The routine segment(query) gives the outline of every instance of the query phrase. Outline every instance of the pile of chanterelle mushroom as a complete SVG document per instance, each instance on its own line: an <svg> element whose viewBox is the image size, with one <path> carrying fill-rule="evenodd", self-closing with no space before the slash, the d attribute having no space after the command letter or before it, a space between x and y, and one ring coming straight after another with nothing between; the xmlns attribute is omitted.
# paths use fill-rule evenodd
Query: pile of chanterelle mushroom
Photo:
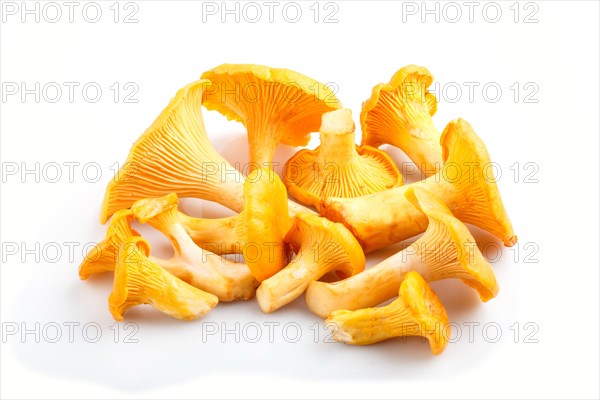
<svg viewBox="0 0 600 400"><path fill-rule="evenodd" d="M173 317L189 320L203 316L221 301L248 300L255 296L263 312L272 312L304 294L309 310L335 325L333 338L348 344L369 344L397 336L416 335L428 338L433 354L442 353L448 341L449 325L445 308L427 282L456 277L475 290L483 302L492 298L499 292L493 270L482 255L465 223L480 227L512 247L517 240L489 168L490 158L485 146L466 120L452 120L440 134L432 119L438 101L428 90L433 78L427 69L411 65L400 69L387 84L376 85L361 111L362 145L355 145L353 118L326 85L293 71L254 65L221 65L182 89L133 146L126 163L107 188L100 218L103 223L111 217L105 238L87 256L78 270L82 280L99 272L114 271L114 283L108 309L119 322L128 308L146 303ZM202 117L202 105L246 126L250 153L249 173L245 177L211 147ZM178 210L178 197L215 201L239 213L232 217L211 219L193 217ZM386 143L401 148L428 178L405 186L399 170L389 155L376 147ZM134 220L160 231L171 242L175 255L167 260L153 256L148 242L130 226ZM300 150L286 163L282 180L272 169L276 145L304 146L315 131L320 131L320 146L313 150ZM412 245L365 271L365 254L421 234ZM231 262L224 254L242 254L246 263ZM288 200L288 192L297 200L318 212ZM318 280L327 275L327 282Z"/></svg>

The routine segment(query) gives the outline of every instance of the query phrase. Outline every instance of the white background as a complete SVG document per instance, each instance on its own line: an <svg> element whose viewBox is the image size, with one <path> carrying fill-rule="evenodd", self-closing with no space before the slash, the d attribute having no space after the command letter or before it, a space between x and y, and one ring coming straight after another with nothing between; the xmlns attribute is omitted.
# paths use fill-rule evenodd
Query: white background
<svg viewBox="0 0 600 400"><path fill-rule="evenodd" d="M599 7L597 2L538 1L533 5L517 4L520 14L516 23L513 2L497 2L503 14L495 24L493 8L483 15L481 2L469 23L468 8L460 1L461 21L450 23L455 11L448 8L437 23L433 14L422 24L419 9L416 15L403 14L402 2L337 1L336 23L324 23L324 3L316 24L310 2L299 2L303 15L297 24L285 21L280 3L270 24L265 5L261 22L220 22L220 13L203 19L203 2L137 1L137 23L122 23L126 10L120 4L119 24L113 21L112 1L99 3L103 12L100 22L88 23L76 7L73 24L68 21L67 8L59 2L64 15L58 23L4 14L0 33L1 81L28 84L79 82L72 104L65 89L60 101L51 104L46 97L12 95L1 100L1 158L4 173L17 164L18 174L3 176L1 199L1 230L3 246L17 244L17 255L3 251L1 273L1 318L4 330L14 327L33 329L40 322L39 344L34 335L3 335L1 346L1 394L3 398L92 398L309 397L504 398L508 397L587 398L599 397L598 144ZM126 321L137 323L136 343L125 343L121 332L116 344L106 300L111 288L111 275L80 282L76 273L84 243L100 241L106 228L98 224L99 207L114 164L123 162L132 143L145 130L179 88L220 63L256 63L293 69L324 82L334 82L344 106L352 108L357 123L361 105L377 82L386 82L397 69L412 62L427 67L447 93L441 95L435 121L440 129L449 121L460 116L470 121L503 171L498 184L520 241L515 250L503 249L500 260L493 263L501 289L498 298L481 305L472 291L454 281L433 284L446 306L451 320L462 328L462 336L439 357L432 357L426 343L396 340L364 348L324 342L326 332L310 330L318 319L308 312L302 299L270 315L261 314L256 302L221 304L203 320L185 324L143 307L126 313ZM246 161L247 150L243 127L205 111L206 125L215 146L229 161ZM36 162L62 164L62 178L51 184L52 176L21 175L22 166L34 168ZM222 207L187 201L186 210L205 216L229 215ZM115 103L110 85L137 84L136 103L125 103L123 90ZM83 99L80 87L94 81L104 90L96 104ZM87 323L98 323L103 335L97 343L88 343L80 328ZM284 339L283 324L296 322L302 331L297 343ZM257 331L242 328L252 321L260 325L263 337L256 343L248 343ZM496 103L491 88L486 99L481 88L489 82L503 90ZM102 176L92 184L95 169L81 170L85 163L98 163ZM496 323L503 335L494 343L495 330L482 331L484 323ZM296 149L280 147L276 158L283 163ZM396 250L388 249L368 257L370 265ZM159 255L166 248L156 235L149 233ZM465 81L479 83L471 102ZM77 162L72 183L64 163ZM58 343L48 343L56 334L53 323L63 327ZM66 323L78 323L70 344ZM238 344L233 333L220 338L223 327L241 334ZM269 322L281 324L274 327L273 344L267 338ZM219 334L203 338L202 333L217 326ZM453 102L456 85L464 89L460 100ZM40 251L33 255L22 251L39 243ZM535 24L522 21L537 8ZM64 242L75 242L73 258ZM485 244L492 240L487 234L476 235ZM398 162L403 159L399 152L388 148ZM521 89L517 97L511 87L516 81ZM467 323L479 323L470 336ZM535 183L524 178L535 169ZM540 90L527 100L532 87ZM310 147L318 145L317 134ZM286 332L294 339L293 327Z"/></svg>

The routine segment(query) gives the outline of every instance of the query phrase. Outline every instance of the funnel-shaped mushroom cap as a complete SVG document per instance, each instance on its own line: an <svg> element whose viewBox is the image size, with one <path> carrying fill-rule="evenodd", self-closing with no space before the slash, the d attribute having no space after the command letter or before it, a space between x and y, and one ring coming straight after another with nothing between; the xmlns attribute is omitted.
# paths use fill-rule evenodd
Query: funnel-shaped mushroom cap
<svg viewBox="0 0 600 400"><path fill-rule="evenodd" d="M435 293L418 273L409 271L400 287L398 299L386 306L378 308L368 308L355 311L341 310L335 311L327 318L327 322L337 327L333 333L333 338L344 343L358 345L366 345L382 341L393 337L410 336L421 336L428 339L432 353L437 356L445 349L448 339L448 319L445 308Z"/></svg>
<svg viewBox="0 0 600 400"><path fill-rule="evenodd" d="M90 250L79 267L79 277L84 280L95 274L114 270L118 257L118 249L124 240L132 236L139 236L139 233L131 228L131 223L133 219L133 213L129 210L120 210L113 215L110 221L105 238Z"/></svg>
<svg viewBox="0 0 600 400"><path fill-rule="evenodd" d="M421 258L424 262L429 258L431 266L425 274L427 280L439 280L449 278L459 278L467 285L476 290L482 301L487 301L496 296L498 292L498 287L494 272L491 266L485 259L477 247L475 240L466 226L454 216L445 204L424 189L414 188L407 192L408 198L428 216L429 226L421 241L430 243L428 250L423 246L423 254Z"/></svg>
<svg viewBox="0 0 600 400"><path fill-rule="evenodd" d="M210 83L202 79L190 84L178 91L175 97L154 122L136 142L131 149L127 160L107 187L100 217L102 223L117 210L128 208L137 200L156 197L175 192L180 197L195 197L217 202L239 212L243 207L242 194L244 178L239 172L217 153L210 143L204 126L201 109L204 90Z"/></svg>
<svg viewBox="0 0 600 400"><path fill-rule="evenodd" d="M320 130L321 144L314 150L300 150L285 165L283 180L291 195L302 202L319 208L321 200L330 197L352 198L362 196L400 186L403 182L402 177L393 161L387 153L369 146L356 146L354 136L354 124L350 109L342 109L324 113Z"/></svg>
<svg viewBox="0 0 600 400"><path fill-rule="evenodd" d="M286 242L290 244L296 254L311 254L314 262L327 266L326 272L333 271L342 279L349 277L363 271L366 263L365 256L359 244L349 231L341 224L330 221L325 218L316 215L305 213L299 213L294 220L294 224L286 236Z"/></svg>
<svg viewBox="0 0 600 400"><path fill-rule="evenodd" d="M124 312L130 308L142 304L149 304L163 312L176 318L187 320L195 319L204 315L218 303L218 297L194 287L175 277L155 263L148 259L150 248L148 243L142 237L132 237L125 240L120 247L119 258L115 270L113 289L109 297L109 308L114 318L118 321L122 321Z"/></svg>
<svg viewBox="0 0 600 400"><path fill-rule="evenodd" d="M359 244L349 231L342 225L312 214L304 213L298 213L294 220L294 224L286 236L286 240L297 255L285 268L263 282L257 291L257 299L263 312L271 312L287 304L301 295L311 282L318 279L330 271L334 271L342 279L353 275L364 270L365 262L365 257Z"/></svg>
<svg viewBox="0 0 600 400"><path fill-rule="evenodd" d="M391 144L403 150L409 157L427 176L432 175L442 167L441 149L439 143L440 133L433 123L431 116L435 114L437 107L437 101L434 95L427 90L434 78L427 69L413 65L409 65L396 72L389 83L377 85L373 88L371 98L364 103L361 114L362 144L377 147L383 144Z"/></svg>
<svg viewBox="0 0 600 400"><path fill-rule="evenodd" d="M486 147L482 140L478 137L470 124L461 118L450 122L443 131L441 139L445 167L449 171L441 176L452 185L457 194L451 204L445 203L452 209L455 216L464 222L470 223L483 229L501 239L506 246L512 246L518 241L502 201L495 177L489 173L489 166L492 162ZM459 168L458 173L455 167Z"/></svg>
<svg viewBox="0 0 600 400"><path fill-rule="evenodd" d="M319 129L322 114L341 107L340 103L333 92L325 85L294 71L249 64L224 64L202 74L202 78L212 81L213 85L206 91L207 95L204 104L209 109L216 110L232 120L241 122L247 127L250 150L250 161L265 168L272 161L275 148L278 143L294 146L307 145L311 133Z"/></svg>
<svg viewBox="0 0 600 400"><path fill-rule="evenodd" d="M271 169L258 167L249 174L244 185L244 201L245 205L243 215L246 232L246 241L243 253L246 262L255 278L260 282L268 278L280 270L287 264L288 256L284 242L284 238L289 229L291 224L288 214L288 208L287 191L277 174Z"/></svg>

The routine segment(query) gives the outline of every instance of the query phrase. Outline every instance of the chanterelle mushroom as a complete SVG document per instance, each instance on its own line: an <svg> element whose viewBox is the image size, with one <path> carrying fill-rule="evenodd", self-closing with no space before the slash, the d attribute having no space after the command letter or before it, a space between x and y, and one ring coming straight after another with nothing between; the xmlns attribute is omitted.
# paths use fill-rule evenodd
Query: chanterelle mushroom
<svg viewBox="0 0 600 400"><path fill-rule="evenodd" d="M434 78L427 69L413 65L409 65L396 72L388 84L379 84L373 88L371 98L364 102L361 114L362 144L377 147L383 144L390 144L402 149L427 177L436 173L443 166L441 150L439 142L440 132L435 126L431 117L437 111L437 101L434 95L427 90Z"/></svg>
<svg viewBox="0 0 600 400"><path fill-rule="evenodd" d="M365 260L364 254L359 244L349 231L341 224L334 223L322 217L305 213L298 213L295 218L293 226L286 237L286 242L291 244L296 256L286 267L268 279L262 282L257 291L257 299L263 312L271 312L287 304L301 295L312 281L318 279L330 271L335 271L340 278L346 278L364 270Z"/></svg>
<svg viewBox="0 0 600 400"><path fill-rule="evenodd" d="M251 169L258 167L268 167L272 164L275 147L280 143L295 146L307 145L311 132L316 132L319 128L322 114L341 107L340 103L333 92L325 85L301 74L290 70L247 64L224 64L202 74L202 78L207 79L213 82L211 89L206 91L206 99L204 104L208 109L217 110L229 119L241 122L246 126L250 151Z"/></svg>
<svg viewBox="0 0 600 400"><path fill-rule="evenodd" d="M357 238L366 252L382 248L423 232L427 226L427 216L404 195L407 190L416 187L425 189L444 202L456 217L466 223L470 223L487 231L502 240L506 246L513 246L517 240L512 225L503 205L496 182L488 167L491 161L485 145L465 120L459 119L449 123L442 134L441 142L445 167L435 175L424 180L370 195L352 199L334 198L327 199L321 206L321 214L331 220L344 223Z"/></svg>
<svg viewBox="0 0 600 400"><path fill-rule="evenodd" d="M138 200L132 207L132 211L138 220L143 223L147 223L162 233L171 241L175 255L170 259L161 263L164 268L178 277L196 287L213 294L217 295L220 301L230 301L240 299L246 300L254 297L255 289L258 285L251 273L247 265L231 261L202 248L195 244L179 220L176 197Z"/></svg>
<svg viewBox="0 0 600 400"><path fill-rule="evenodd" d="M314 313L324 318L334 310L343 309L354 310L367 307L375 306L396 296L402 281L410 271L417 271L427 282L451 278L458 278L477 291L482 301L488 301L497 294L498 288L492 267L483 257L467 227L459 220L453 216L449 209L439 200L421 188L413 188L405 193L408 199L428 217L428 227L424 234L415 242L408 247L365 271L344 280L332 283L319 282L315 281L310 284L305 297L309 309Z"/></svg>
<svg viewBox="0 0 600 400"><path fill-rule="evenodd" d="M132 212L129 209L117 211L112 217L104 239L90 250L82 262L79 267L79 275L82 280L86 280L92 275L109 271L113 271L118 260L118 252L119 248L124 241L131 236L140 236L139 233L131 228L131 223L134 217Z"/></svg>
<svg viewBox="0 0 600 400"><path fill-rule="evenodd" d="M155 263L147 259L150 251L149 244L140 236L127 238L120 247L119 257L115 270L113 289L109 297L109 309L115 320L122 321L124 312L130 308L142 304L149 304L161 311L176 318L187 320L196 319L204 315L218 304L218 298L212 294L200 290L175 277Z"/></svg>
<svg viewBox="0 0 600 400"><path fill-rule="evenodd" d="M343 197L348 198L362 196L399 186L403 183L402 177L392 159L384 152L369 146L356 146L354 139L354 124L350 109L340 109L323 114L320 130L320 146L313 150L300 150L285 165L283 180L291 195L303 203L319 208L321 200L330 197Z"/></svg>
<svg viewBox="0 0 600 400"><path fill-rule="evenodd" d="M170 194L157 198L139 200L133 208L131 209L137 213L136 217L140 222L145 223L149 218L149 214L140 214L143 212L151 211L153 212L171 207L173 208L174 218L163 221L166 222L154 227L158 229L164 234L168 236L171 226L166 224L177 224L183 227L192 240L199 246L216 254L242 254L246 241L245 229L242 215L238 214L233 216L221 218L200 218L190 216L176 209L178 205L179 200L175 192ZM155 209L142 208L138 206L151 203Z"/></svg>
<svg viewBox="0 0 600 400"><path fill-rule="evenodd" d="M399 297L387 306L363 309L355 311L343 310L334 311L327 319L327 323L333 327L332 337L336 340L347 344L360 345L367 345L395 337L408 336L421 336L428 339L432 354L437 355L443 352L447 344L450 330L449 322L445 308L435 293L417 272L409 272L399 288Z"/></svg>
<svg viewBox="0 0 600 400"><path fill-rule="evenodd" d="M133 145L126 161L107 187L100 217L103 224L115 211L128 208L137 200L162 196L174 192L180 197L194 197L217 202L237 212L243 210L243 194L244 176L240 173L215 150L210 142L204 125L201 108L206 90L212 86L210 81L201 79L186 86L178 91L175 97L146 131ZM310 210L291 201L289 208L292 215L300 211Z"/></svg>
<svg viewBox="0 0 600 400"><path fill-rule="evenodd" d="M103 224L116 210L128 208L137 200L161 196L173 192L177 193L179 197L195 197L218 202L238 212L243 208L242 194L244 177L220 155L215 150L209 140L204 126L201 109L204 91L211 83L205 80L198 80L179 90L175 97L146 131L135 143L130 151L127 161L107 187L100 219Z"/></svg>

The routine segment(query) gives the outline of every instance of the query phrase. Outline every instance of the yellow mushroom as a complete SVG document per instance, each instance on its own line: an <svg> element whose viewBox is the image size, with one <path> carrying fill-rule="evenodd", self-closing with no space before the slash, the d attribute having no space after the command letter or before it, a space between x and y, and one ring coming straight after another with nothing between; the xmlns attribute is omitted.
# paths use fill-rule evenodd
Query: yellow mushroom
<svg viewBox="0 0 600 400"><path fill-rule="evenodd" d="M209 81L200 79L179 90L176 95L153 123L131 148L127 160L107 187L99 220L103 223L117 210L129 208L137 200L162 196L174 192L180 197L194 197L217 202L235 211L241 211L243 207L243 192L244 176L220 155L211 145L204 125L201 108L207 89L212 85ZM292 213L310 210L290 201L290 209Z"/></svg>
<svg viewBox="0 0 600 400"><path fill-rule="evenodd" d="M132 236L140 236L139 233L131 228L131 223L134 217L133 213L129 209L117 211L112 217L109 224L105 238L91 249L84 258L79 267L79 273L80 279L85 280L92 275L114 270L118 259L118 251L121 244L128 238Z"/></svg>
<svg viewBox="0 0 600 400"><path fill-rule="evenodd" d="M390 144L403 150L407 155L421 170L427 177L436 173L442 166L442 153L439 142L440 132L435 126L431 117L437 111L437 101L434 95L427 90L433 80L433 76L427 69L413 65L409 65L396 72L388 84L379 84L373 88L371 98L364 102L361 114L362 144L377 147L383 144Z"/></svg>
<svg viewBox="0 0 600 400"><path fill-rule="evenodd" d="M212 294L200 290L175 277L148 258L150 250L149 245L146 240L138 236L126 239L120 247L119 258L115 270L113 289L109 297L109 309L115 320L122 321L124 312L131 307L143 304L149 304L166 314L180 319L189 320L196 319L204 315L217 305L219 299Z"/></svg>
<svg viewBox="0 0 600 400"><path fill-rule="evenodd" d="M441 141L445 166L437 174L422 181L354 199L330 198L322 203L321 214L331 220L344 223L360 242L366 253L409 238L423 232L427 226L427 216L405 196L405 192L411 188L423 188L444 202L456 217L466 223L470 223L479 227L498 237L507 246L513 246L517 240L512 225L503 205L496 181L490 168L491 162L485 145L475 133L468 122L459 119L449 123L442 134Z"/></svg>
<svg viewBox="0 0 600 400"><path fill-rule="evenodd" d="M428 339L432 354L436 355L441 354L447 345L450 328L446 310L435 293L417 272L409 272L399 288L399 297L388 305L382 307L362 309L356 311L338 310L331 313L326 322L333 327L332 337L339 342L356 345L368 345L395 337L412 336L420 336Z"/></svg>
<svg viewBox="0 0 600 400"><path fill-rule="evenodd" d="M288 160L284 169L283 180L291 195L301 202L319 208L321 200L330 197L340 197L349 198L362 196L399 186L403 183L402 177L392 159L384 152L369 146L356 146L354 138L354 124L350 109L340 109L323 114L320 130L320 146L313 150L301 150Z"/></svg>
<svg viewBox="0 0 600 400"><path fill-rule="evenodd" d="M246 244L246 238L242 215L238 214L230 217L218 218L213 219L192 217L176 209L180 200L175 192L161 197L139 200L131 207L137 220L143 223L147 222L156 212L168 208L173 208L173 218L166 221L181 225L193 241L199 246L216 254L238 254L242 253ZM158 225L154 226L165 235L169 235L170 226L163 224Z"/></svg>
<svg viewBox="0 0 600 400"><path fill-rule="evenodd" d="M271 312L287 304L301 295L312 281L318 279L330 271L335 271L340 278L345 278L353 275L363 270L365 265L365 257L359 244L349 231L341 224L334 223L322 217L305 213L298 213L295 218L293 226L286 237L286 241L292 246L296 256L286 267L268 279L264 280L257 291L257 299L263 312Z"/></svg>
<svg viewBox="0 0 600 400"><path fill-rule="evenodd" d="M341 281L332 283L312 282L306 293L306 303L312 312L324 318L335 310L341 309L354 310L377 305L396 296L403 279L411 271L417 271L427 282L451 278L458 278L477 291L482 301L487 301L496 296L498 287L492 268L480 252L473 237L466 226L461 221L454 217L448 208L439 200L422 188L413 188L404 193L410 201L425 214L428 220L427 230L418 240L403 250L361 273Z"/></svg>
<svg viewBox="0 0 600 400"><path fill-rule="evenodd" d="M318 130L322 113L342 107L333 92L325 85L294 71L249 64L224 64L202 74L202 79L209 79L212 83L211 90L207 89L204 104L208 109L217 110L229 119L242 122L247 130L250 158L249 171L259 171L259 175L269 174L273 179L262 179L244 186L244 192L252 191L250 198L257 200L250 205L245 204L244 215L248 246L253 244L243 256L255 277L260 281L268 278L285 266L287 257L283 244L283 237L289 227L288 213L296 214L297 206L288 207L285 187L276 174L272 173L273 159L276 146L281 143L293 146L306 145L312 132ZM285 208L282 200L285 196ZM247 180L252 180L250 173Z"/></svg>
<svg viewBox="0 0 600 400"><path fill-rule="evenodd" d="M247 64L224 64L202 74L202 79L209 79L213 84L210 90L206 90L206 98L204 105L209 109L218 111L230 119L243 123L247 129L250 152L250 168L262 167L267 168L271 166L275 149L279 143L295 146L307 145L311 134L319 129L322 114L341 107L340 103L333 92L325 85L301 74L290 70Z"/></svg>
<svg viewBox="0 0 600 400"><path fill-rule="evenodd" d="M254 297L255 291L258 284L252 275L247 265L234 262L202 248L195 244L180 221L176 197L171 196L154 199L142 199L132 205L132 211L138 220L143 223L147 223L165 235L170 241L174 250L174 255L170 260L161 260L160 265L177 277L198 288L218 296L220 301L246 300Z"/></svg>

